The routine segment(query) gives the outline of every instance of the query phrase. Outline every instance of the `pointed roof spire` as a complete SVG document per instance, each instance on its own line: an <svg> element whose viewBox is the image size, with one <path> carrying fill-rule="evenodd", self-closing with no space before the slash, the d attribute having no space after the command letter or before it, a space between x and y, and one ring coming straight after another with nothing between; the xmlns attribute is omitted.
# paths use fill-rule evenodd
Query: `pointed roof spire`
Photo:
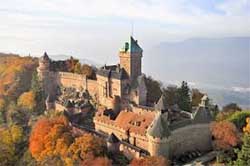
<svg viewBox="0 0 250 166"><path fill-rule="evenodd" d="M44 52L44 54L41 58L41 60L47 60L48 62L49 58L49 55L48 57L47 52Z"/></svg>
<svg viewBox="0 0 250 166"><path fill-rule="evenodd" d="M119 141L119 140L115 134L111 133L111 136L110 134L107 140L109 143L118 143Z"/></svg>
<svg viewBox="0 0 250 166"><path fill-rule="evenodd" d="M164 94L162 94L162 95L155 106L155 109L159 111L163 111L166 110L164 111L168 110L168 104L166 98Z"/></svg>
<svg viewBox="0 0 250 166"><path fill-rule="evenodd" d="M155 137L160 138L168 137L171 133L171 132L168 126L167 118L164 118L164 115L166 115L166 113L162 114L164 113L159 112L157 113L155 118L150 126L147 131L148 135Z"/></svg>
<svg viewBox="0 0 250 166"><path fill-rule="evenodd" d="M46 102L51 103L49 102L54 102L54 97L53 99L52 95L49 94L46 99Z"/></svg>

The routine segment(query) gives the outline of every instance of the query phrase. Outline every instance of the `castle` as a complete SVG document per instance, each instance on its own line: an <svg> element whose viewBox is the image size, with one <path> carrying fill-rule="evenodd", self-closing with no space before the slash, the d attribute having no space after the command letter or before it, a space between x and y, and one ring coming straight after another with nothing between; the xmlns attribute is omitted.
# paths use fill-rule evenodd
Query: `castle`
<svg viewBox="0 0 250 166"><path fill-rule="evenodd" d="M147 107L147 87L145 81L145 77L141 72L143 51L136 40L132 36L129 39L119 51L120 64L116 65L104 66L97 70L96 75L96 80L90 79L83 75L76 74L51 70L51 61L46 52L39 60L39 66L37 69L39 77L43 84L45 90L49 96L47 102L47 107L57 109L64 108L54 102L51 96L56 96L57 88L60 87L74 88L80 90L87 90L90 95L97 101L98 105L104 106L97 110L94 119L95 131L109 135L108 144L108 148L112 151L121 151L128 156L133 157L140 157L146 154L154 156L161 155L171 158L182 154L186 152L198 151L203 152L211 149L211 136L209 128L209 123L212 119L207 103L208 99L207 96L204 96L200 105L192 114L181 110L176 107L169 107L163 95L153 107Z"/></svg>

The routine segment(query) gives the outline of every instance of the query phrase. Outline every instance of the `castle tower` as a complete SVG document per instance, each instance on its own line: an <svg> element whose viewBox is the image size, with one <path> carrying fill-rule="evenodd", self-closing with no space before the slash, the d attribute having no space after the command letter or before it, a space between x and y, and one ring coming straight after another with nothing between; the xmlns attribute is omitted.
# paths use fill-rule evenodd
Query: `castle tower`
<svg viewBox="0 0 250 166"><path fill-rule="evenodd" d="M37 69L39 79L42 81L47 77L48 77L49 71L50 60L46 52L45 52L43 56L40 58L39 59L39 65Z"/></svg>
<svg viewBox="0 0 250 166"><path fill-rule="evenodd" d="M167 117L167 113L162 113L161 111L157 111L155 118L152 123L147 130L148 144L148 150L151 156L157 156L161 155L167 157L169 156L169 151L168 138L171 134L171 132L168 126Z"/></svg>
<svg viewBox="0 0 250 166"><path fill-rule="evenodd" d="M41 82L44 89L46 96L49 92L49 72L50 60L46 52L45 52L43 56L40 58L39 59L39 65L37 69L38 77Z"/></svg>
<svg viewBox="0 0 250 166"><path fill-rule="evenodd" d="M128 75L131 81L132 80L133 80L140 76L142 72L141 71L141 60L143 51L141 47L138 44L137 40L136 40L131 36L130 35L129 41L125 42L125 45L120 49L119 54L120 60L120 64L121 68L124 68Z"/></svg>
<svg viewBox="0 0 250 166"><path fill-rule="evenodd" d="M107 148L109 152L111 152L115 153L119 152L120 142L120 141L116 136L115 134L111 133L111 136L110 134L107 140Z"/></svg>
<svg viewBox="0 0 250 166"><path fill-rule="evenodd" d="M52 96L52 95L49 94L47 97L45 102L46 106L46 110L50 110L55 108L55 100Z"/></svg>

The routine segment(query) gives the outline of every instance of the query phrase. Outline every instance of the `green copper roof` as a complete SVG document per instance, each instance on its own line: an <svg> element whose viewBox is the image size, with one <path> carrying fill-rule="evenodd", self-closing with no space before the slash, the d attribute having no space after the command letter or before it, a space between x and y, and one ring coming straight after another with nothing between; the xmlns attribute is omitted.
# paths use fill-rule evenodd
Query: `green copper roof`
<svg viewBox="0 0 250 166"><path fill-rule="evenodd" d="M143 50L142 49L138 44L137 40L135 40L131 35L129 39L127 42L125 42L124 46L119 50L122 52L138 53L142 53Z"/></svg>

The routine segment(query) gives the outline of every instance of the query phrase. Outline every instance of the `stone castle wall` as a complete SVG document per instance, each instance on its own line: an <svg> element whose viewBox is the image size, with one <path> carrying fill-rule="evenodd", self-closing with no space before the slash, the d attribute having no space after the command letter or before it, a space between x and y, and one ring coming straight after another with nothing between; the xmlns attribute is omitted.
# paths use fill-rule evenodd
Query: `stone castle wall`
<svg viewBox="0 0 250 166"><path fill-rule="evenodd" d="M204 151L208 151L212 149L211 135L210 131L209 124L193 124L195 125L190 125L174 130L171 135L169 139L170 147L170 156L176 156L180 155L184 152L189 151L193 151L197 150Z"/></svg>
<svg viewBox="0 0 250 166"><path fill-rule="evenodd" d="M57 82L58 85L60 86L67 87L71 87L81 90L81 89L85 89L87 88L86 85L87 78L84 75L72 73L66 72L57 72L56 78Z"/></svg>
<svg viewBox="0 0 250 166"><path fill-rule="evenodd" d="M68 88L75 88L78 90L88 90L91 96L96 98L97 96L98 98L98 85L96 80L87 79L84 75L67 72L54 72L50 71L47 76L45 86L46 84L46 91L48 91L50 93L56 92L56 87L59 86L65 87Z"/></svg>
<svg viewBox="0 0 250 166"><path fill-rule="evenodd" d="M86 89L88 90L92 97L97 98L98 96L98 84L96 80L92 80L88 79L86 81Z"/></svg>

